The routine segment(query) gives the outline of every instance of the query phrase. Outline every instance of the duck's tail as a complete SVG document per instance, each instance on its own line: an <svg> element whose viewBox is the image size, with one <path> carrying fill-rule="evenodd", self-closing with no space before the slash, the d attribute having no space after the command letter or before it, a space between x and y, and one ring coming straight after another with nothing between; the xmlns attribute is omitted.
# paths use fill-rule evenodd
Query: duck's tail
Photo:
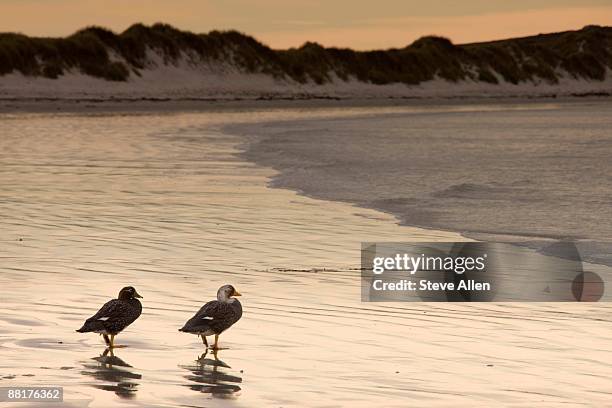
<svg viewBox="0 0 612 408"><path fill-rule="evenodd" d="M194 317L187 321L184 325L179 331L189 333L199 333L207 331L209 327L205 320L195 315Z"/></svg>
<svg viewBox="0 0 612 408"><path fill-rule="evenodd" d="M86 321L81 328L76 330L76 332L82 333L99 331L104 329L104 326L102 321Z"/></svg>

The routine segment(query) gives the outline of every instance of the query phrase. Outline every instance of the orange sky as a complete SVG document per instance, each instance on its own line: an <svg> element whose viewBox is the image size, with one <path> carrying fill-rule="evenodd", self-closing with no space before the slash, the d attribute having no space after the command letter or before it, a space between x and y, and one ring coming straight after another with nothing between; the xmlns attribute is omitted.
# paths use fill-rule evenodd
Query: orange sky
<svg viewBox="0 0 612 408"><path fill-rule="evenodd" d="M423 35L436 34L448 37L456 43L473 42L581 28L588 24L612 25L612 0L519 0L507 1L465 0L461 1L441 0L428 1L396 0L361 1L357 0L162 0L0 0L0 30L21 32L38 36L64 36L88 25L101 25L120 32L135 22L166 22L183 29L198 32L207 32L213 29L236 29L252 35L274 48L284 48L300 45L306 41L315 41L325 45L364 49L402 47Z"/></svg>

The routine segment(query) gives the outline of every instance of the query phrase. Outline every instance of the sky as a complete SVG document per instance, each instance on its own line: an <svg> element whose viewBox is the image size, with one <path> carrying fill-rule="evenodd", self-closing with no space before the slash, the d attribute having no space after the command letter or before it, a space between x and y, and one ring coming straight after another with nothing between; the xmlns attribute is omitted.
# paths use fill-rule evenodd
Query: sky
<svg viewBox="0 0 612 408"><path fill-rule="evenodd" d="M476 42L576 29L589 24L612 25L612 0L420 0L258 0L56 0L0 0L0 32L18 32L35 36L66 36L85 26L98 25L120 32L136 22L148 23L165 22L185 30L201 33L216 30L236 29L250 35L274 48L298 47L307 41L314 41L327 46L348 47L356 49L380 49L405 46L424 35L441 35L449 38L455 43Z"/></svg>

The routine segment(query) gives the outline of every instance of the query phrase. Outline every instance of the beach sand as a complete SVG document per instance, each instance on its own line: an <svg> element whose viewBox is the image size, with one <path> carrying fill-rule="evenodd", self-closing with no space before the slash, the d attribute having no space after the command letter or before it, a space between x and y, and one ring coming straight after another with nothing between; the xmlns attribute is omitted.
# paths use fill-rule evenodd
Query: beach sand
<svg viewBox="0 0 612 408"><path fill-rule="evenodd" d="M612 345L606 304L499 304L362 303L360 299L359 252L361 241L464 241L459 234L398 225L392 215L343 203L313 199L289 190L268 188L275 171L246 161L240 154L249 140L220 131L228 123L365 114L358 110L334 111L270 111L155 114L4 114L0 119L0 218L1 228L0 386L63 385L66 407L115 407L306 406L313 407L360 406L560 406L604 405L610 400L609 381L612 371L607 361ZM244 318L222 336L218 363L210 354L198 362L203 350L200 340L176 330L223 284L232 283L243 293ZM100 336L74 332L100 305L130 283L144 296L142 316L116 340L127 347L107 356ZM16 408L40 405L15 402Z"/></svg>

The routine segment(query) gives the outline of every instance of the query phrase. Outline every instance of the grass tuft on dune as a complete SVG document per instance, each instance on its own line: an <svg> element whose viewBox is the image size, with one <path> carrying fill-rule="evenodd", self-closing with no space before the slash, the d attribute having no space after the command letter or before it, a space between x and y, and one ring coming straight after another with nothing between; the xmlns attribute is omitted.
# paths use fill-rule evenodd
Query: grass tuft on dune
<svg viewBox="0 0 612 408"><path fill-rule="evenodd" d="M274 50L247 35L234 31L212 31L206 34L198 34L179 30L169 25L157 23L151 26L136 23L119 35L102 27L90 27L80 30L67 38L36 38L14 33L0 33L0 75L16 72L33 77L57 78L69 72L77 72L111 81L127 81L132 75L139 76L141 71L155 64L149 50L161 57L166 65L177 64L185 59L193 64L222 63L246 73L261 73L302 83L313 82L319 84L329 83L338 78L342 80L356 79L363 82L378 84L402 83L412 85L439 78L453 82L471 80L495 84L503 81L514 84L527 81L543 81L550 84L558 84L562 71L574 78L601 81L605 79L607 70L612 68L612 27L588 26L580 30L474 44L456 45L446 38L434 36L423 37L401 49L364 51L336 48L326 48L316 43L309 42L296 49Z"/></svg>

